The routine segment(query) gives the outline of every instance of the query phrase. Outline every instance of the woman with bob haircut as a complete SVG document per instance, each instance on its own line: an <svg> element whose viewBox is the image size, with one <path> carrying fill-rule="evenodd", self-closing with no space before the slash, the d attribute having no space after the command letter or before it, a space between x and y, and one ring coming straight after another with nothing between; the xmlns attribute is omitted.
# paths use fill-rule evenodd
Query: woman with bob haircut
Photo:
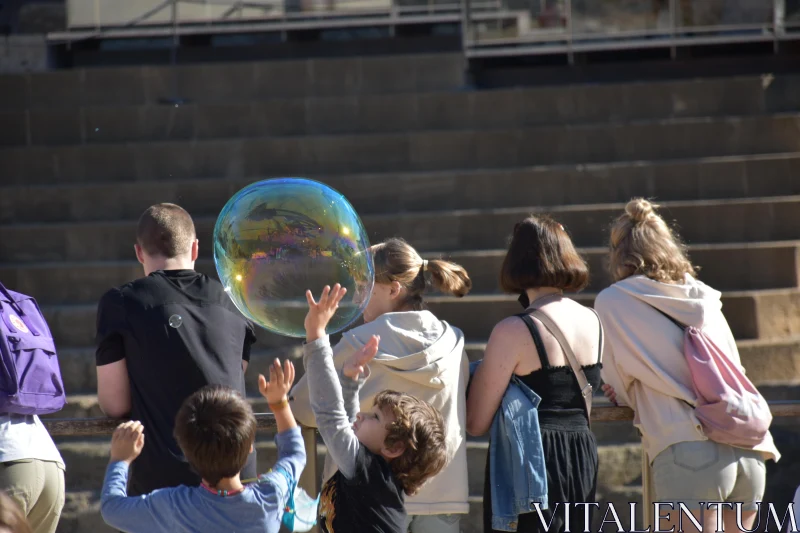
<svg viewBox="0 0 800 533"><path fill-rule="evenodd" d="M632 199L611 227L609 265L613 284L598 295L594 306L601 317L607 337L605 365L602 374L606 396L614 403L631 407L635 412L634 425L640 430L644 450L652 467L655 501L674 504L667 524L661 523L661 529L678 528L682 513L678 511L680 502L691 511L706 532L717 531L717 513L714 507L707 509L704 502L739 502L743 503L740 526L752 531L765 487L765 460L780 457L769 433L760 444L751 449L738 448L708 440L692 406L696 400L689 368L683 352L684 330L675 323L701 328L735 365L742 367L737 345L722 311L721 293L696 279L696 270L688 258L685 246L655 211L656 206L643 198ZM723 525L726 531L736 530L736 509L723 509ZM696 531L691 521L683 517L684 531Z"/></svg>
<svg viewBox="0 0 800 533"><path fill-rule="evenodd" d="M602 329L598 318L592 310L564 296L564 292L578 292L588 285L588 269L562 225L547 216L532 216L516 224L508 251L501 267L500 284L505 293L519 294L524 313L501 320L493 329L482 361L474 373L467 402L467 432L475 436L484 435L490 428L512 377L516 376L539 396L538 417L546 474L548 509L541 512L550 527L544 528L536 511L518 516L518 532L560 531L565 528L563 502L593 502L595 497L598 461L596 440L589 427L588 414L577 378L558 340L540 320L529 315L539 309L560 329L593 389L599 387L602 350ZM493 531L490 474L490 459L487 455L484 489L484 532ZM584 509L570 509L570 529L583 531Z"/></svg>

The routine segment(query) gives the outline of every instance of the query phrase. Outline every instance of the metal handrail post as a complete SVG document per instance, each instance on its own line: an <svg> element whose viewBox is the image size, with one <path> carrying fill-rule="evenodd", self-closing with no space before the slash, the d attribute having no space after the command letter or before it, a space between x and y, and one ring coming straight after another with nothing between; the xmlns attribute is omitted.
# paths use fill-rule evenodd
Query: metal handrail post
<svg viewBox="0 0 800 533"><path fill-rule="evenodd" d="M568 62L570 66L574 65L573 38L573 21L572 0L565 0L566 16L567 33L568 49Z"/></svg>
<svg viewBox="0 0 800 533"><path fill-rule="evenodd" d="M773 25L774 47L774 53L778 53L780 39L785 33L785 0L773 0Z"/></svg>
<svg viewBox="0 0 800 533"><path fill-rule="evenodd" d="M99 0L94 0L93 5L94 8L93 11L95 23L95 31L100 31L101 27L100 14Z"/></svg>
<svg viewBox="0 0 800 533"><path fill-rule="evenodd" d="M671 59L675 60L677 56L676 38L677 30L677 0L669 0L670 35L670 53Z"/></svg>
<svg viewBox="0 0 800 533"><path fill-rule="evenodd" d="M462 51L464 59L466 62L468 57L468 40L469 42L468 34L470 30L470 0L461 0L461 18L462 20L461 24L462 28L461 32L462 42Z"/></svg>
<svg viewBox="0 0 800 533"><path fill-rule="evenodd" d="M642 476L641 474L643 496L642 498L643 510L642 517L643 519L642 530L647 531L654 531L653 508L653 504L654 498L652 482L652 474L649 460L643 443L642 442L641 457L641 464Z"/></svg>
<svg viewBox="0 0 800 533"><path fill-rule="evenodd" d="M306 465L300 477L299 484L308 494L314 497L320 492L320 479L317 461L317 435L316 428L311 428L302 426L301 431L305 447L306 455ZM311 533L318 533L320 527L317 525L310 530Z"/></svg>
<svg viewBox="0 0 800 533"><path fill-rule="evenodd" d="M172 45L170 51L170 68L172 80L172 96L160 99L160 103L170 105L178 106L189 103L187 99L179 97L179 73L177 69L177 58L178 48L180 44L180 38L178 30L178 0L169 0L171 5L172 31Z"/></svg>

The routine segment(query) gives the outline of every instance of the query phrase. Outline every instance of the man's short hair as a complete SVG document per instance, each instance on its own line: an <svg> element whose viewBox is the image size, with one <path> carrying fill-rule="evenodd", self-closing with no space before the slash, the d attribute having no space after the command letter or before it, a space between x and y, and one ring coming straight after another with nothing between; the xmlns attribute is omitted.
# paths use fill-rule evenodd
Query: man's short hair
<svg viewBox="0 0 800 533"><path fill-rule="evenodd" d="M188 253L196 236L194 224L190 215L178 205L170 203L161 203L149 207L141 216L138 223L137 236L137 242L148 255L172 258Z"/></svg>
<svg viewBox="0 0 800 533"><path fill-rule="evenodd" d="M398 444L404 445L404 452L391 461L392 471L400 482L406 494L412 496L417 493L427 480L436 475L447 465L450 456L446 439L446 431L442 415L429 404L409 394L386 390L377 395L374 400L374 405L384 412L394 414L395 420L387 425L386 447L391 448Z"/></svg>
<svg viewBox="0 0 800 533"><path fill-rule="evenodd" d="M221 479L232 477L241 472L248 458L256 436L256 419L248 402L236 391L227 387L216 385L208 385L199 390L184 401L176 417L174 435L189 463L201 477L214 487Z"/></svg>

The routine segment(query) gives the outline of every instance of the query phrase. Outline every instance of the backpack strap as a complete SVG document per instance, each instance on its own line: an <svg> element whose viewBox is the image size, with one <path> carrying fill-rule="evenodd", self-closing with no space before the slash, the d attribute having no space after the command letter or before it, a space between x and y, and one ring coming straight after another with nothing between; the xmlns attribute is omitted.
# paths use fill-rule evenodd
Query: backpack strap
<svg viewBox="0 0 800 533"><path fill-rule="evenodd" d="M22 308L10 293L6 287L0 281L0 294L4 295L12 309L16 312L19 317L27 327L30 332L35 336L40 336L39 330L35 327L33 325ZM3 314L2 306L0 306L0 315Z"/></svg>
<svg viewBox="0 0 800 533"><path fill-rule="evenodd" d="M599 326L599 341L598 352L597 363L601 363L602 361L603 350L604 334L602 322L596 310L592 308L589 308L595 315L597 317Z"/></svg>
<svg viewBox="0 0 800 533"><path fill-rule="evenodd" d="M661 314L668 319L682 330L686 330L687 326L681 323L674 318L652 305L645 302L643 303L645 303Z"/></svg>
<svg viewBox="0 0 800 533"><path fill-rule="evenodd" d="M678 321L674 318L652 305L645 302L644 303L660 313L678 327L681 331L686 332L687 326ZM689 406L693 409L696 409L696 405L694 405L687 401L681 399L685 404Z"/></svg>
<svg viewBox="0 0 800 533"><path fill-rule="evenodd" d="M5 296L8 301L13 309L20 315L24 315L23 311L19 305L4 285L0 281L0 293Z"/></svg>
<svg viewBox="0 0 800 533"><path fill-rule="evenodd" d="M554 337L561 347L577 379L581 394L583 398L587 417L591 425L591 412L593 388L586 377L584 372L574 353L559 327L555 323L551 318L539 309L535 309L530 315L538 319Z"/></svg>

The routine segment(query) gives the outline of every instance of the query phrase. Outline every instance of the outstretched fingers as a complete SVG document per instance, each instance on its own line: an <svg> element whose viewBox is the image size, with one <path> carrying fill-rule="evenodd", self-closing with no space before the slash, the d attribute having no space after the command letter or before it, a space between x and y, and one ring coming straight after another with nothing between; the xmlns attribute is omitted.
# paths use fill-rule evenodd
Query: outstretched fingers
<svg viewBox="0 0 800 533"><path fill-rule="evenodd" d="M305 294L306 296L307 301L310 307L313 308L317 306L318 305L313 296L312 292L308 289Z"/></svg>
<svg viewBox="0 0 800 533"><path fill-rule="evenodd" d="M295 376L295 369L293 363L287 358L284 363L284 373L283 371L284 379L284 388L289 389L294 382Z"/></svg>

